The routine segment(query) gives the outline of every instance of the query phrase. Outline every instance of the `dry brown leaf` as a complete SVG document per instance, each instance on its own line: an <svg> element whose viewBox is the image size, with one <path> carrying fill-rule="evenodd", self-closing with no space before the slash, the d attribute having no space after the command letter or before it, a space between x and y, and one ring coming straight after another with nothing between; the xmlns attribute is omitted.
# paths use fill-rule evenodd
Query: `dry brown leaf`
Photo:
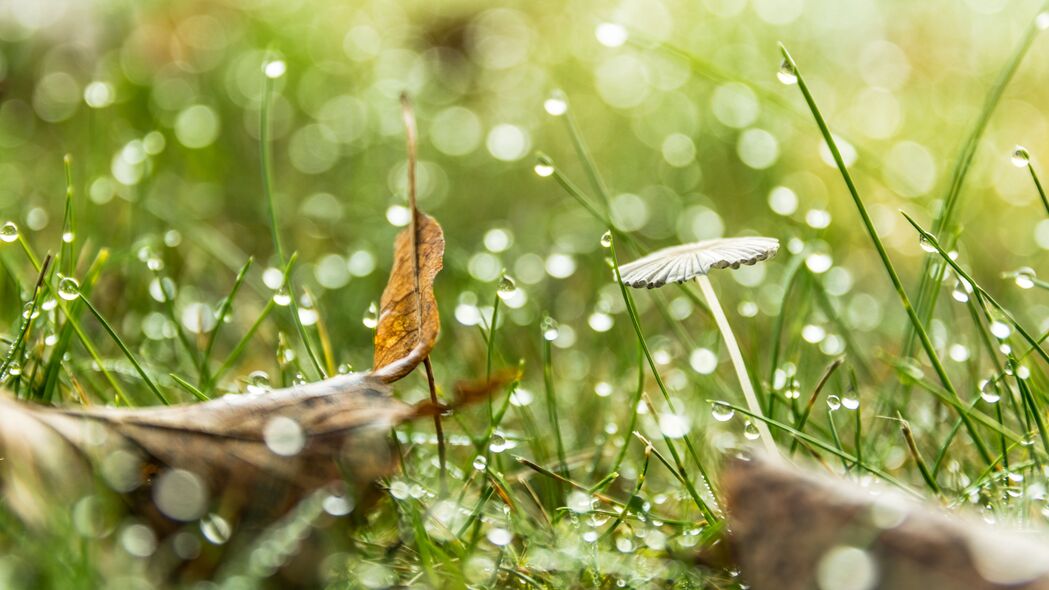
<svg viewBox="0 0 1049 590"><path fill-rule="evenodd" d="M8 490L34 489L46 479L67 478L72 486L91 480L78 473L75 456L85 456L106 475L108 458L119 452L129 453L129 465L136 465L140 481L123 481L118 491L132 492L130 510L157 521L151 490L157 475L173 469L185 470L200 479L213 511L219 505L225 517L252 520L278 516L311 491L345 480L363 489L376 479L392 474L398 461L390 446L390 428L419 414L419 410L390 396L386 385L368 374L351 374L293 388L251 394L229 395L203 403L135 409L105 407L73 410L39 407L0 396L0 457ZM32 520L34 506L20 507ZM56 445L55 432L69 444Z"/></svg>
<svg viewBox="0 0 1049 590"><path fill-rule="evenodd" d="M440 322L433 287L434 279L443 266L444 242L443 231L437 221L424 213L416 213L417 247L413 247L412 227L403 231L396 237L393 266L390 277L382 296L376 332L373 375L384 382L391 383L407 375L429 355L439 334ZM415 273L416 259L419 270ZM416 275L418 279L418 290L416 286ZM417 249L418 257L413 255Z"/></svg>

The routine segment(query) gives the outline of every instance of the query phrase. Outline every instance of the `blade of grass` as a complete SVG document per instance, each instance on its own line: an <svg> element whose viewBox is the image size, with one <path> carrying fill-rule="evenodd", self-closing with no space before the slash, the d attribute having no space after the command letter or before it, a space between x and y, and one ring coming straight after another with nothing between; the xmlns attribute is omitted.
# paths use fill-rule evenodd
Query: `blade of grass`
<svg viewBox="0 0 1049 590"><path fill-rule="evenodd" d="M274 87L274 79L264 73L264 90L260 112L260 136L259 141L262 181L264 197L266 201L272 240L277 258L282 267L286 267L288 263L280 238L275 199L273 192L272 162L269 113ZM295 289L290 273L285 273L282 288L289 290L290 299L288 306L291 314L291 318L318 378L327 377L299 316Z"/></svg>
<svg viewBox="0 0 1049 590"><path fill-rule="evenodd" d="M938 237L948 239L952 232L953 221L963 186L986 128L1006 89L1030 48L1039 31L1038 18L1033 18L1024 35L1017 44L1011 56L1003 66L985 98L983 106L955 161L948 190L934 224L934 232ZM926 260L923 264L918 291L918 314L923 326L932 318L938 298L934 295L939 291L945 269L943 265L932 268L932 261ZM912 356L916 331L908 329L902 356ZM1044 2L1036 14L1041 14L1049 4ZM954 247L948 242L948 249Z"/></svg>
<svg viewBox="0 0 1049 590"><path fill-rule="evenodd" d="M87 308L95 317L98 322L114 341L125 356L132 365L154 395L162 404L167 405L170 403L157 386L139 361L108 322L87 297L78 291L77 295Z"/></svg>
<svg viewBox="0 0 1049 590"><path fill-rule="evenodd" d="M915 331L917 332L922 345L939 378L949 393L960 402L960 399L941 361L929 336L911 303L909 298L867 211L832 135L797 65L785 47L781 43L780 47L784 58L795 74L798 85L843 178L869 236ZM980 456L986 463L990 463L992 458L977 430L964 411L962 417L970 436Z"/></svg>

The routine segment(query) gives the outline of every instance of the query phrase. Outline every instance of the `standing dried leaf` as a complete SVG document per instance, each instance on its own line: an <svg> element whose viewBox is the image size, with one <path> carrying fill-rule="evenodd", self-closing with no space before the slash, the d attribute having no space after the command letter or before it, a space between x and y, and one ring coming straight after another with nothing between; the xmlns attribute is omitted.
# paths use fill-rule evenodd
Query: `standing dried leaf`
<svg viewBox="0 0 1049 590"><path fill-rule="evenodd" d="M433 291L434 279L443 266L444 242L443 231L437 221L424 213L415 213L416 240L413 244L411 226L396 237L393 266L389 280L381 298L380 313L376 331L373 375L387 383L391 383L407 375L427 357L435 344L440 328L437 304Z"/></svg>

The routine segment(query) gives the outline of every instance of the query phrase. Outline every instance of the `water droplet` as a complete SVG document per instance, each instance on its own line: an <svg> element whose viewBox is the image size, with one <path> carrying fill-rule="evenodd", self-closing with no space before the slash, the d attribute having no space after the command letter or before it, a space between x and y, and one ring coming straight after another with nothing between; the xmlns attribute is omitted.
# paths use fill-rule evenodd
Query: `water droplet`
<svg viewBox="0 0 1049 590"><path fill-rule="evenodd" d="M67 231L62 234L62 241L68 244L73 242L75 238L75 233Z"/></svg>
<svg viewBox="0 0 1049 590"><path fill-rule="evenodd" d="M373 301L369 306L362 320L364 326L370 329L376 329L378 322L378 305Z"/></svg>
<svg viewBox="0 0 1049 590"><path fill-rule="evenodd" d="M343 516L348 514L353 510L354 504L351 499L345 496L331 495L324 499L322 504L324 511L333 516Z"/></svg>
<svg viewBox="0 0 1049 590"><path fill-rule="evenodd" d="M952 298L961 303L965 303L969 301L969 287L968 283L960 279L956 283L954 288L952 291Z"/></svg>
<svg viewBox="0 0 1049 590"><path fill-rule="evenodd" d="M289 306L292 300L292 296L289 289L284 285L277 289L274 293L272 298L274 303L279 306Z"/></svg>
<svg viewBox="0 0 1049 590"><path fill-rule="evenodd" d="M990 331L994 336L1000 340L1008 338L1012 331L1010 326L1003 322L995 320L990 325Z"/></svg>
<svg viewBox="0 0 1049 590"><path fill-rule="evenodd" d="M607 231L602 234L600 241L600 245L604 248L610 248L613 241L613 237L611 231Z"/></svg>
<svg viewBox="0 0 1049 590"><path fill-rule="evenodd" d="M273 60L264 64L263 70L266 77L272 79L277 79L283 76L286 72L286 63L282 60Z"/></svg>
<svg viewBox="0 0 1049 590"><path fill-rule="evenodd" d="M575 490L569 494L566 504L571 511L577 514L583 514L591 512L594 506L594 499L591 495L579 490Z"/></svg>
<svg viewBox="0 0 1049 590"><path fill-rule="evenodd" d="M560 116L565 114L569 108L567 100L563 92L559 90L555 90L551 94L543 103L544 109L550 116Z"/></svg>
<svg viewBox="0 0 1049 590"><path fill-rule="evenodd" d="M715 420L722 422L727 422L733 418L735 411L728 404L719 401L714 403L712 406L712 415Z"/></svg>
<svg viewBox="0 0 1049 590"><path fill-rule="evenodd" d="M1024 168L1028 166L1030 161L1030 156L1028 150L1022 146L1016 145L1011 155L1011 162L1015 167Z"/></svg>
<svg viewBox="0 0 1049 590"><path fill-rule="evenodd" d="M538 158L533 170L539 177L549 177L556 171L552 161L549 157L542 155L538 157Z"/></svg>
<svg viewBox="0 0 1049 590"><path fill-rule="evenodd" d="M826 402L829 410L834 411L838 410L841 406L841 399L836 395L828 395Z"/></svg>
<svg viewBox="0 0 1049 590"><path fill-rule="evenodd" d="M517 388L510 396L510 404L516 407L528 407L534 400L534 396L530 391L522 388Z"/></svg>
<svg viewBox="0 0 1049 590"><path fill-rule="evenodd" d="M252 371L247 378L247 391L250 393L262 393L270 390L270 382L268 374L264 371Z"/></svg>
<svg viewBox="0 0 1049 590"><path fill-rule="evenodd" d="M164 263L162 259L158 256L151 256L145 261L148 269L155 272L162 270L164 267Z"/></svg>
<svg viewBox="0 0 1049 590"><path fill-rule="evenodd" d="M76 279L69 277L64 277L59 281L58 288L58 295L64 300L71 301L76 299L80 294L80 286Z"/></svg>
<svg viewBox="0 0 1049 590"><path fill-rule="evenodd" d="M278 416L269 420L264 427L263 435L266 445L273 453L283 456L293 456L299 453L305 447L306 439L305 433L297 421L291 418L283 416Z"/></svg>
<svg viewBox="0 0 1049 590"><path fill-rule="evenodd" d="M1029 378L1031 374L1030 369L1024 365L1020 365L1016 367L1015 373L1017 378L1025 380Z"/></svg>
<svg viewBox="0 0 1049 590"><path fill-rule="evenodd" d="M994 380L984 380L980 386L980 394L983 401L992 404L997 403L1000 399L1000 395L995 384Z"/></svg>
<svg viewBox="0 0 1049 590"><path fill-rule="evenodd" d="M1035 286L1036 273L1031 267L1022 267L1014 272L1014 278L1016 285L1022 289L1029 289Z"/></svg>
<svg viewBox="0 0 1049 590"><path fill-rule="evenodd" d="M1037 28L1041 30L1049 29L1049 11L1039 13L1036 17L1035 23Z"/></svg>
<svg viewBox="0 0 1049 590"><path fill-rule="evenodd" d="M780 82L787 85L792 85L797 83L798 81L797 71L794 65L788 60L784 59L781 63L777 73L777 77Z"/></svg>
<svg viewBox="0 0 1049 590"><path fill-rule="evenodd" d="M337 368L337 373L341 375L345 375L352 372L352 366L348 363L340 363Z"/></svg>
<svg viewBox="0 0 1049 590"><path fill-rule="evenodd" d="M559 335L559 327L558 322L547 315L541 322L541 328L544 339L548 341L556 340Z"/></svg>
<svg viewBox="0 0 1049 590"><path fill-rule="evenodd" d="M486 469L488 462L486 457L482 455L477 455L471 464L475 470L482 471Z"/></svg>
<svg viewBox="0 0 1049 590"><path fill-rule="evenodd" d="M17 226L14 222L9 221L0 226L0 238L3 242L10 243L16 241L19 236L19 230Z"/></svg>
<svg viewBox="0 0 1049 590"><path fill-rule="evenodd" d="M34 305L34 301L29 301L24 305L22 315L23 319L34 319L38 317L40 312Z"/></svg>
<svg viewBox="0 0 1049 590"><path fill-rule="evenodd" d="M509 544L513 539L513 534L508 530L500 528L492 528L487 532L486 537L491 544L502 547Z"/></svg>
<svg viewBox="0 0 1049 590"><path fill-rule="evenodd" d="M203 535L210 543L217 545L221 545L227 542L231 538L232 528L229 522L217 514L211 513L202 518L200 522L200 528Z"/></svg>
<svg viewBox="0 0 1049 590"><path fill-rule="evenodd" d="M501 453L507 449L512 447L512 444L508 442L503 435L496 433L492 435L489 443L489 447L492 452L497 454Z"/></svg>
<svg viewBox="0 0 1049 590"><path fill-rule="evenodd" d="M845 408L849 410L855 410L859 408L860 404L859 399L854 397L845 396L841 398L841 405Z"/></svg>
<svg viewBox="0 0 1049 590"><path fill-rule="evenodd" d="M517 288L515 280L511 277L509 275L503 274L499 282L497 294L504 301L512 299L517 293Z"/></svg>
<svg viewBox="0 0 1049 590"><path fill-rule="evenodd" d="M745 424L743 431L744 437L748 440L757 440L760 436L760 432L755 424L748 420Z"/></svg>
<svg viewBox="0 0 1049 590"><path fill-rule="evenodd" d="M405 482L401 480L396 480L391 483L389 489L391 495L395 498L401 500L407 499L410 495L410 486Z"/></svg>
<svg viewBox="0 0 1049 590"><path fill-rule="evenodd" d="M926 236L922 235L919 241L919 244L922 250L928 253L937 253L937 248Z"/></svg>

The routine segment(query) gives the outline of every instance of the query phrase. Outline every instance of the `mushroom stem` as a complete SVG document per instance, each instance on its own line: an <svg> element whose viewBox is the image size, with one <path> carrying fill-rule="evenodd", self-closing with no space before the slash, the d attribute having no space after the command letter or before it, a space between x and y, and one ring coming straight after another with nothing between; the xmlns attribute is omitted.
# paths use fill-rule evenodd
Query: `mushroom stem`
<svg viewBox="0 0 1049 590"><path fill-rule="evenodd" d="M723 339L737 375L746 402L750 410L756 417L754 422L760 436L770 456L774 458L780 458L780 454L769 429L763 418L763 414L734 334L708 277L701 274L695 278L708 304Z"/></svg>

